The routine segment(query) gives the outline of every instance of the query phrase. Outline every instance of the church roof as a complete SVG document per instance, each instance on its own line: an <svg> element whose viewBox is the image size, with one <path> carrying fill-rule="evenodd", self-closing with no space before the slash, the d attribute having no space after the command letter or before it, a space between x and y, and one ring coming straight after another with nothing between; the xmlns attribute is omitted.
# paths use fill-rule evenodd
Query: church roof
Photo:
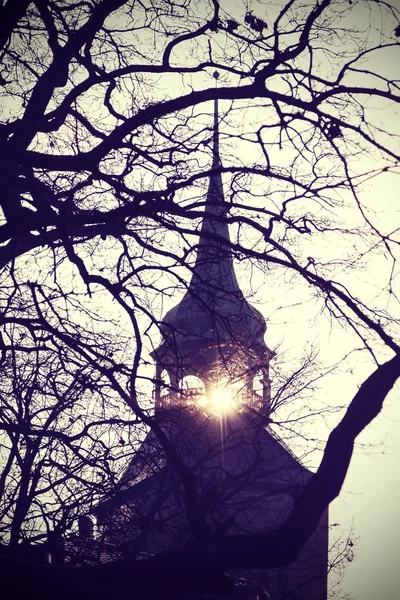
<svg viewBox="0 0 400 600"><path fill-rule="evenodd" d="M222 423L219 419L207 418L200 410L184 408L168 412L159 424L179 456L194 476L200 488L208 489L212 485L217 485L219 489L232 487L231 492L261 493L272 494L287 493L295 497L312 475L298 460L272 431L250 415L235 413L226 415ZM114 509L121 503L131 501L136 494L144 494L171 470L170 459L162 448L155 433L150 431L127 468L119 484L120 492L117 496L104 501L95 510L99 513Z"/></svg>

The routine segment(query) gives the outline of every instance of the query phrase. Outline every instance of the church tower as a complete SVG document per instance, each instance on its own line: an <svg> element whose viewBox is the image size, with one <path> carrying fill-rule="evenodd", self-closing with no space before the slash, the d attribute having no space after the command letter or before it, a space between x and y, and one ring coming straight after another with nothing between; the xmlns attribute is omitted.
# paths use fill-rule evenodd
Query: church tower
<svg viewBox="0 0 400 600"><path fill-rule="evenodd" d="M218 108L215 100L212 157L212 174L210 178L199 242L190 284L181 302L169 311L163 319L161 329L163 340L160 346L153 354L156 364L155 411L197 402L206 409L217 412L223 409L252 410L268 415L270 396L268 364L273 354L267 347L264 340L266 325L262 314L247 302L238 284L235 274L227 220L230 205L225 200L220 170Z"/></svg>
<svg viewBox="0 0 400 600"><path fill-rule="evenodd" d="M152 355L156 366L154 427L150 430L122 477L115 495L101 502L95 511L104 551L109 557L137 559L182 548L199 538L234 533L252 533L277 528L285 521L302 489L312 476L268 426L270 406L269 362L273 355L264 342L266 326L263 316L245 298L236 279L227 221L230 206L225 200L220 169L218 122L218 107L215 101L212 156L212 172L209 183L196 258L190 283L181 301L164 316L161 326L162 341ZM317 530L294 562L287 567L230 574L235 579L234 594L222 597L226 600L237 597L247 600L262 598L273 600L327 600L328 521L325 513Z"/></svg>

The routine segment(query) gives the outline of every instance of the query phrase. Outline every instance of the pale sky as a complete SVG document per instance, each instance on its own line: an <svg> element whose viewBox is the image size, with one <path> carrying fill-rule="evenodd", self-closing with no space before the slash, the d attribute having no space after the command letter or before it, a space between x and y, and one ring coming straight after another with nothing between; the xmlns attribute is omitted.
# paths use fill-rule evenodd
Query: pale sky
<svg viewBox="0 0 400 600"><path fill-rule="evenodd" d="M340 523L334 530L345 536L353 526L354 560L346 566L341 587L344 593L337 598L346 598L346 593L356 600L398 600L400 596L400 447L400 408L399 403L400 383L388 397L381 414L360 437L340 498L333 503L330 510L330 523ZM400 223L398 208L398 186L394 177L387 180L384 188L378 180L370 184L371 188L366 192L374 202L379 202L379 208L385 210L390 223ZM266 343L274 347L281 334L290 343L290 337L302 339L289 324L285 329L276 323L266 335ZM329 390L328 395L339 398L341 402L350 401L353 395L347 386L348 378L331 379L338 388ZM376 67L381 72L392 66L393 57L384 56ZM271 307L267 295L262 310L266 317L270 316ZM307 323L298 323L299 331L308 327ZM398 113L393 112L391 118L398 123ZM390 0L393 5L400 6L400 0ZM341 341L332 335L333 344Z"/></svg>

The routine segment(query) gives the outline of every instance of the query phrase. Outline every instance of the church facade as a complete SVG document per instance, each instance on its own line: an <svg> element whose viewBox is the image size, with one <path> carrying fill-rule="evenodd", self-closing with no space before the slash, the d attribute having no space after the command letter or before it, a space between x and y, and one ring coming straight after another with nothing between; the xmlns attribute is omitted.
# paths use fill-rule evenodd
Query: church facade
<svg viewBox="0 0 400 600"><path fill-rule="evenodd" d="M269 427L270 397L269 363L274 354L265 343L266 324L262 314L247 302L236 279L226 217L229 207L225 199L219 167L218 108L215 104L213 139L213 164L196 258L190 283L181 302L165 315L161 326L162 342L153 353L156 370L154 397L155 403L155 430L150 431L122 478L118 494L100 503L95 510L97 529L101 531L104 557L136 559L181 548L196 538L233 533L250 533L276 528L283 523L304 486L312 475L296 458ZM325 513L317 530L292 564L282 568L231 573L235 583L231 597L255 600L262 597L272 600L327 600L328 517ZM82 521L81 538L91 538L90 523Z"/></svg>

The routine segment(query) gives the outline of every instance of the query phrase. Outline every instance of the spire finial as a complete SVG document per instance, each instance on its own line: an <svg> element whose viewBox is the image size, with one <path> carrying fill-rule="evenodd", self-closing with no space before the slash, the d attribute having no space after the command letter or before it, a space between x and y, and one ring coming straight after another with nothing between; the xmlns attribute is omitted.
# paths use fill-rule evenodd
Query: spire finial
<svg viewBox="0 0 400 600"><path fill-rule="evenodd" d="M214 117L213 140L213 159L212 168L218 168L221 164L219 153L219 133L218 110L218 101L217 96L214 100ZM215 85L217 89L217 82L219 77L219 73L220 72L216 71L212 74L215 80Z"/></svg>

